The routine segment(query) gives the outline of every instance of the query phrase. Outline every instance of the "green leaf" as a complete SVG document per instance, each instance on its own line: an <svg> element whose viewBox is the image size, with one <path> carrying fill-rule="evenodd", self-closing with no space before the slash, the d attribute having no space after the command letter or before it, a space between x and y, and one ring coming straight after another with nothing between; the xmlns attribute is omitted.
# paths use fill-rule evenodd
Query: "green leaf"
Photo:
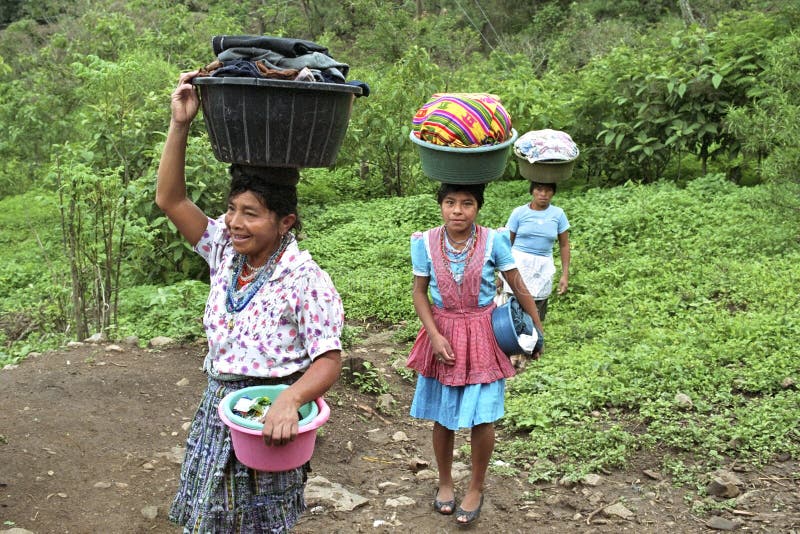
<svg viewBox="0 0 800 534"><path fill-rule="evenodd" d="M618 151L623 141L625 136L622 132L618 133L616 137L615 147Z"/></svg>
<svg viewBox="0 0 800 534"><path fill-rule="evenodd" d="M717 89L718 89L723 79L722 75L718 73L716 73L712 78L712 84L716 90Z"/></svg>

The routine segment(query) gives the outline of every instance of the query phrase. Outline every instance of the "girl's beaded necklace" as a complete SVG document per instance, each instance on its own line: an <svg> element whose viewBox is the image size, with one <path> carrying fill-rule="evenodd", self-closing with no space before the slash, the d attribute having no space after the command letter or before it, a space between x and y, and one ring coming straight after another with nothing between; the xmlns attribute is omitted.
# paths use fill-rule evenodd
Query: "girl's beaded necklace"
<svg viewBox="0 0 800 534"><path fill-rule="evenodd" d="M471 233L469 237L462 241L458 241L452 240L448 234L445 226L442 227L440 242L442 256L449 264L459 264L463 263L463 271L457 274L453 272L453 266L449 266L448 271L457 285L461 284L465 272L475 252L478 235L478 227L473 224ZM459 251L453 246L461 244L465 246Z"/></svg>
<svg viewBox="0 0 800 534"><path fill-rule="evenodd" d="M248 264L246 256L238 253L234 256L232 268L232 277L226 291L225 305L228 316L227 326L230 331L234 328L235 314L244 309L259 290L273 274L284 252L294 238L293 234L287 232L282 239L278 247L263 266L254 268ZM249 271L246 275L242 273L246 266Z"/></svg>

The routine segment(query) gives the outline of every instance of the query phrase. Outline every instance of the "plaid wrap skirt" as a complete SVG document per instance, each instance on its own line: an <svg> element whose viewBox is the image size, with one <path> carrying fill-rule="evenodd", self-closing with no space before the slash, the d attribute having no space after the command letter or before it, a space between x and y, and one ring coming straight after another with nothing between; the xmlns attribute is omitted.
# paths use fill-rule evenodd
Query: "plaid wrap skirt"
<svg viewBox="0 0 800 534"><path fill-rule="evenodd" d="M229 431L218 415L219 401L231 391L265 383L262 379L251 378L235 381L218 381L209 377L208 384L195 415L188 436L185 456L181 470L179 488L169 513L169 520L183 526L186 533L287 533L305 510L304 491L309 464L284 472L263 472L254 470L240 463L235 456Z"/></svg>

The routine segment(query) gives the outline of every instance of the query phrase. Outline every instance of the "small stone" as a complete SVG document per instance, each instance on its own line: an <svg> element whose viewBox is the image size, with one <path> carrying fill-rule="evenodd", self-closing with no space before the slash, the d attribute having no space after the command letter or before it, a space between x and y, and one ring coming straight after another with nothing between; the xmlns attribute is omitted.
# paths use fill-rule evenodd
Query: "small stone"
<svg viewBox="0 0 800 534"><path fill-rule="evenodd" d="M378 488L384 490L388 488L392 488L400 486L398 484L390 481L386 481L384 482L379 483Z"/></svg>
<svg viewBox="0 0 800 534"><path fill-rule="evenodd" d="M782 380L781 385L784 389L789 389L795 386L795 380L791 377L787 377Z"/></svg>
<svg viewBox="0 0 800 534"><path fill-rule="evenodd" d="M154 465L148 461L141 466L143 470L152 470L154 469Z"/></svg>
<svg viewBox="0 0 800 534"><path fill-rule="evenodd" d="M182 464L185 453L185 448L181 446L173 446L169 452L164 452L156 453L156 456L160 458L164 458L168 461L178 465Z"/></svg>
<svg viewBox="0 0 800 534"><path fill-rule="evenodd" d="M186 386L190 383L188 379L184 377L185 378L181 378L175 385L179 387L183 387Z"/></svg>
<svg viewBox="0 0 800 534"><path fill-rule="evenodd" d="M66 498L68 497L67 493L61 492L60 492L56 495L62 498Z"/></svg>
<svg viewBox="0 0 800 534"><path fill-rule="evenodd" d="M396 431L392 436L392 440L395 442L402 442L409 441L409 439L405 432L401 431Z"/></svg>
<svg viewBox="0 0 800 534"><path fill-rule="evenodd" d="M679 393L675 395L674 401L679 408L684 409L689 409L693 408L693 402L691 398L687 395L683 393Z"/></svg>
<svg viewBox="0 0 800 534"><path fill-rule="evenodd" d="M146 519L150 520L154 520L158 515L158 506L146 506L141 509L141 513Z"/></svg>
<svg viewBox="0 0 800 534"><path fill-rule="evenodd" d="M408 465L411 471L418 472L423 469L428 467L430 464L429 462L423 459L416 457L414 457L409 460Z"/></svg>
<svg viewBox="0 0 800 534"><path fill-rule="evenodd" d="M560 486L568 489L573 487L577 484L576 483L575 481L567 477L561 477L563 478L559 479L558 484Z"/></svg>
<svg viewBox="0 0 800 534"><path fill-rule="evenodd" d="M110 482L100 481L101 482L96 482L93 487L95 488L104 489L110 488L112 484Z"/></svg>
<svg viewBox="0 0 800 534"><path fill-rule="evenodd" d="M734 484L719 478L714 478L708 485L706 489L708 494L719 498L728 499L736 497L740 494L739 488Z"/></svg>
<svg viewBox="0 0 800 534"><path fill-rule="evenodd" d="M353 450L353 445L352 441L348 441L346 444L346 449L350 452L354 451Z"/></svg>
<svg viewBox="0 0 800 534"><path fill-rule="evenodd" d="M646 469L642 471L645 476L654 480L660 480L663 478L662 477L659 471L656 470Z"/></svg>
<svg viewBox="0 0 800 534"><path fill-rule="evenodd" d="M124 350L120 345L113 344L109 345L105 348L106 353L107 352L115 352L119 353L124 352Z"/></svg>
<svg viewBox="0 0 800 534"><path fill-rule="evenodd" d="M84 343L77 341L70 341L65 345L69 348L81 347L84 346Z"/></svg>
<svg viewBox="0 0 800 534"><path fill-rule="evenodd" d="M172 338L164 336L156 336L150 340L148 344L152 348L156 348L166 346L174 343L174 340Z"/></svg>
<svg viewBox="0 0 800 534"><path fill-rule="evenodd" d="M582 482L586 485L594 487L599 485L602 481L602 476L595 474L588 474L583 478Z"/></svg>
<svg viewBox="0 0 800 534"><path fill-rule="evenodd" d="M191 426L191 421L185 421L181 426L181 427L183 431L188 431Z"/></svg>
<svg viewBox="0 0 800 534"><path fill-rule="evenodd" d="M106 340L106 336L101 332L94 334L88 338L84 340L86 343L97 344L102 342Z"/></svg>
<svg viewBox="0 0 800 534"><path fill-rule="evenodd" d="M720 469L715 472L711 481L706 488L709 495L725 499L737 497L741 493L739 486L743 484L741 480L731 471Z"/></svg>
<svg viewBox="0 0 800 534"><path fill-rule="evenodd" d="M412 506L416 504L416 501L406 496L399 496L399 497L388 499L386 500L385 505L387 507L391 507L395 508L403 506Z"/></svg>
<svg viewBox="0 0 800 534"><path fill-rule="evenodd" d="M604 494L600 492L596 492L590 494L587 498L588 502L594 507L598 506L601 503L605 500Z"/></svg>
<svg viewBox="0 0 800 534"><path fill-rule="evenodd" d="M428 469L423 469L415 474L415 478L418 480L432 480L438 477L437 473L432 470Z"/></svg>
<svg viewBox="0 0 800 534"><path fill-rule="evenodd" d="M711 529L716 530L727 531L731 531L735 530L739 527L740 523L718 516L713 516L706 522L706 526Z"/></svg>
<svg viewBox="0 0 800 534"><path fill-rule="evenodd" d="M634 517L634 513L628 509L623 505L619 503L614 504L604 508L603 511L607 516L614 516L619 517L626 520L630 520Z"/></svg>
<svg viewBox="0 0 800 534"><path fill-rule="evenodd" d="M396 402L393 396L388 393L386 393L379 396L376 403L376 409L383 413L387 413L391 411L392 408Z"/></svg>
<svg viewBox="0 0 800 534"><path fill-rule="evenodd" d="M116 487L120 489L124 489L128 487L129 485L126 483L120 482L116 482L114 483L115 487Z"/></svg>

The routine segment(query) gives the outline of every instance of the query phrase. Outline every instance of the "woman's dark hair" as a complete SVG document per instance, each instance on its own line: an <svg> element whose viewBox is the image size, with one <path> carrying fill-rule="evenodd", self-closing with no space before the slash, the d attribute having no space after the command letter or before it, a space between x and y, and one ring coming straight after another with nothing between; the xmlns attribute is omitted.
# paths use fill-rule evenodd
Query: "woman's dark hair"
<svg viewBox="0 0 800 534"><path fill-rule="evenodd" d="M292 228L297 232L301 231L302 225L297 208L297 193L296 184L299 179L299 171L294 168L260 167L251 167L233 164L230 169L231 179L229 199L247 191L252 192L266 208L274 212L280 218L293 213L297 217Z"/></svg>
<svg viewBox="0 0 800 534"><path fill-rule="evenodd" d="M484 193L486 184L456 184L442 183L437 192L437 202L441 205L447 195L451 193L465 192L472 195L475 199L480 210L484 201Z"/></svg>
<svg viewBox="0 0 800 534"><path fill-rule="evenodd" d="M556 184L554 183L546 183L534 182L532 181L529 188L529 193L532 194L534 190L534 188L538 186L549 187L552 189L554 195L556 192Z"/></svg>

